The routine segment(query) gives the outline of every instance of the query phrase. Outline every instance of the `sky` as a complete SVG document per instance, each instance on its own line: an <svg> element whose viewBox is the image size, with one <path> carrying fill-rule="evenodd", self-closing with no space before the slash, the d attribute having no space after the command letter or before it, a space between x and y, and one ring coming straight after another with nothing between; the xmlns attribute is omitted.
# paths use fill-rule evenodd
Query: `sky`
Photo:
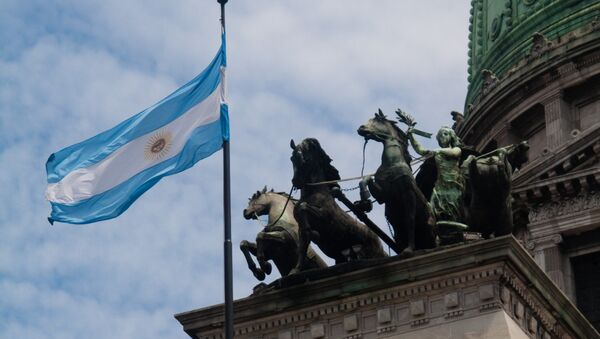
<svg viewBox="0 0 600 339"><path fill-rule="evenodd" d="M95 135L159 101L202 71L214 56L220 45L219 7L216 1L184 0L85 0L0 0L0 252L0 338L188 338L172 315L223 302L222 155L220 151L183 173L163 179L118 218L87 225L48 224L50 206L43 196L46 185L45 162L51 153ZM251 274L237 246L242 239L253 240L260 229L258 222L244 220L241 213L252 193L266 185L278 191L290 191L292 172L289 141L316 136L344 178L360 175L363 141L355 131L380 108L391 116L398 107L413 114L422 130L434 132L442 125L452 125L450 110L462 111L467 85L468 1L365 0L305 0L301 1L231 0L227 5L228 77L231 136L234 298L247 297L258 282ZM365 173L373 173L380 162L381 144L367 144ZM369 216L383 228L387 228L381 207L377 206ZM276 271L266 279L267 284L279 276ZM355 187L355 181L342 184L343 188ZM357 191L350 191L349 198L357 200ZM427 147L435 147L434 142L422 140Z"/></svg>

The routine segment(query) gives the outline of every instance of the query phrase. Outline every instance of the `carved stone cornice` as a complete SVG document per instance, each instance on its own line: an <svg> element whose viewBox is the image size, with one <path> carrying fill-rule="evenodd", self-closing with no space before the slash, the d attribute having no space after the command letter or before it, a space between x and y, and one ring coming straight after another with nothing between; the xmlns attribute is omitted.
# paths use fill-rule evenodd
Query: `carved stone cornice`
<svg viewBox="0 0 600 339"><path fill-rule="evenodd" d="M549 279L513 237L507 236L438 250L409 259L389 258L362 269L345 271L335 267L328 269L333 275L323 275L316 281L306 281L311 274L304 273L305 282L235 301L235 338L360 338L365 337L396 338L408 333L424 333L419 331L447 331L451 327L460 328L464 322L472 325L496 319L504 319L507 314L522 331L535 338L595 338L600 336ZM191 338L211 339L222 338L223 306L220 305L175 315Z"/></svg>
<svg viewBox="0 0 600 339"><path fill-rule="evenodd" d="M528 57L532 59L539 58L553 48L553 43L549 40L542 34L538 32L535 32L532 38L532 46L529 52Z"/></svg>
<svg viewBox="0 0 600 339"><path fill-rule="evenodd" d="M560 176L567 175L579 166L587 162L592 161L598 162L600 159L600 125L595 125L582 133L578 134L576 138L545 157L540 157L535 161L527 165L513 177L513 192L519 192L525 190L530 185L536 185L536 182L556 178Z"/></svg>
<svg viewBox="0 0 600 339"><path fill-rule="evenodd" d="M593 193L595 188L600 187L600 166L575 172L565 175L539 181L532 184L521 186L513 189L512 195L515 200L526 203L531 206L541 206L547 203L556 205L568 198L572 199L575 197Z"/></svg>
<svg viewBox="0 0 600 339"><path fill-rule="evenodd" d="M529 219L530 223L538 223L557 218L566 217L571 217L578 213L579 213L595 209L600 209L600 194L596 193L591 193L589 194L564 199L560 201L553 201L539 204L531 208L529 215Z"/></svg>
<svg viewBox="0 0 600 339"><path fill-rule="evenodd" d="M491 92L498 84L499 80L493 72L487 69L482 69L481 74L483 79L482 88L482 95L484 96Z"/></svg>

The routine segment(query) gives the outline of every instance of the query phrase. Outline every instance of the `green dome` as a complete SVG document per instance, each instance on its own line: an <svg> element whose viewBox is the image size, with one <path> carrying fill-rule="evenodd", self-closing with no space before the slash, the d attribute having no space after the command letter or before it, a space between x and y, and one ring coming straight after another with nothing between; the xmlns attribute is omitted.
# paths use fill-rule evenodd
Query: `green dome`
<svg viewBox="0 0 600 339"><path fill-rule="evenodd" d="M600 2L596 0L472 0L471 5L471 14L469 30L468 75L469 88L465 104L465 112L468 116L470 105L477 103L481 96L484 77L481 72L488 70L498 78L502 77L521 60L528 56L531 50L535 33L541 33L544 39L554 40L594 21L600 14Z"/></svg>

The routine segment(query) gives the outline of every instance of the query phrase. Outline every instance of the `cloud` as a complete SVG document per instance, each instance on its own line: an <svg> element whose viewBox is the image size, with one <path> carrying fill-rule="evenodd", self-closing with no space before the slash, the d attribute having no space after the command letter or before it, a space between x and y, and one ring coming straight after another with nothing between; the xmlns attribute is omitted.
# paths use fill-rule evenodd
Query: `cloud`
<svg viewBox="0 0 600 339"><path fill-rule="evenodd" d="M50 153L97 134L160 100L204 68L219 47L218 4L186 0L175 3L167 1L27 1L5 0L0 5L0 37L4 47L0 56L0 164L0 293L0 336L10 338L134 338L187 338L172 314L222 302L222 161L220 152L196 165L193 169L161 181L119 218L85 226L46 223L50 205L44 200L45 179L44 164ZM232 174L235 298L248 296L256 283L236 245L243 239L253 240L260 226L240 216L250 194L266 184L280 191L289 191L291 175L289 140L317 136L344 178L360 174L363 141L354 131L380 107L390 115L398 106L414 114L423 130L435 131L440 124L451 124L449 111L462 108L466 91L468 4L444 1L379 1L375 3L354 1L231 2L227 5L229 81L232 139ZM373 172L379 164L381 145L367 144L365 173ZM371 213L377 224L386 227L381 206ZM356 199L356 190L347 194ZM355 182L342 185L350 189Z"/></svg>

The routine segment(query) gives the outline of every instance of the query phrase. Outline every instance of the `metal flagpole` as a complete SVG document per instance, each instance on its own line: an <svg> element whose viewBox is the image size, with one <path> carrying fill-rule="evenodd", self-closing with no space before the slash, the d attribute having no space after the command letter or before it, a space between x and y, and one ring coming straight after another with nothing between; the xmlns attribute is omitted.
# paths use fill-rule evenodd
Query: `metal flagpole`
<svg viewBox="0 0 600 339"><path fill-rule="evenodd" d="M233 294L232 261L231 223L231 201L230 168L230 144L229 140L224 140L223 145L223 154L224 186L223 184L224 192L224 278L225 282L224 284L225 304L224 320L225 339L233 339ZM217 0L221 7L221 21L222 33L225 34L225 5L229 0Z"/></svg>

